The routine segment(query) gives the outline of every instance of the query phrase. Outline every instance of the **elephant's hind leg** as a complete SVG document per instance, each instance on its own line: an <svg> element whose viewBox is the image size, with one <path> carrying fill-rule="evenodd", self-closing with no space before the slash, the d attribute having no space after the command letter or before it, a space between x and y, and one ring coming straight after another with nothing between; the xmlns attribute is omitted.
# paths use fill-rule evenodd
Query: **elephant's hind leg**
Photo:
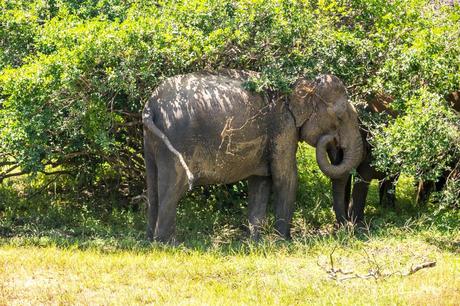
<svg viewBox="0 0 460 306"><path fill-rule="evenodd" d="M147 177L147 199L148 197L147 206L147 240L153 240L154 232L157 221L158 211L158 180L157 167L155 161L154 156L150 154L146 154L145 158L145 162Z"/></svg>
<svg viewBox="0 0 460 306"><path fill-rule="evenodd" d="M249 226L251 238L254 240L258 240L260 237L260 229L265 219L266 215L267 204L269 200L270 195L271 183L271 177L254 176L250 176L248 180L248 195L249 199L248 203L249 219Z"/></svg>
<svg viewBox="0 0 460 306"><path fill-rule="evenodd" d="M149 141L147 137L144 137L144 156L146 171L147 195L147 240L153 240L154 236L154 232L156 225L158 213L158 178L157 167L155 157L155 151L153 143Z"/></svg>
<svg viewBox="0 0 460 306"><path fill-rule="evenodd" d="M155 239L162 242L173 242L176 226L176 216L177 204L180 199L185 193L188 186L186 173L179 161L178 161L170 154L164 154L162 157L157 159L158 177L158 215L155 232Z"/></svg>

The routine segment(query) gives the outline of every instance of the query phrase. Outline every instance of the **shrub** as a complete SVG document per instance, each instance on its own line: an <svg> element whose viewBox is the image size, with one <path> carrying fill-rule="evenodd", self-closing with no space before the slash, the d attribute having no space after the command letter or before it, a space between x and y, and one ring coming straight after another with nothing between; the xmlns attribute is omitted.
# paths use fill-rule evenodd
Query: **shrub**
<svg viewBox="0 0 460 306"><path fill-rule="evenodd" d="M424 87L406 103L406 113L398 118L390 125L381 127L380 131L375 133L373 140L375 147L374 154L377 166L392 173L404 172L418 179L429 180L435 180L443 174L451 165L454 158L459 156L459 141L458 118L440 96L429 92Z"/></svg>
<svg viewBox="0 0 460 306"><path fill-rule="evenodd" d="M52 172L52 168L73 173L89 184L101 180L97 176L111 174L123 186L143 188L142 135L139 122L139 113L146 99L160 81L172 75L206 69L211 70L225 67L260 71L263 76L252 85L255 90L270 89L288 92L291 82L299 75L310 77L328 72L338 75L348 85L353 104L363 101L370 95L381 94L392 97L394 107L403 117L375 128L378 166L392 170L399 167L411 174L434 177L449 160L456 158L458 150L446 141L455 135L450 124L455 124L452 115L443 105L443 96L457 89L460 82L458 55L460 51L459 5L443 5L439 2L417 0L388 2L355 0L297 1L290 0L190 1L161 1L154 4L147 1L94 0L80 1L2 1L0 36L0 141L3 170L0 178L13 174L20 169L25 173ZM432 132L425 134L423 124L434 124ZM439 131L440 126L446 127L448 132Z"/></svg>

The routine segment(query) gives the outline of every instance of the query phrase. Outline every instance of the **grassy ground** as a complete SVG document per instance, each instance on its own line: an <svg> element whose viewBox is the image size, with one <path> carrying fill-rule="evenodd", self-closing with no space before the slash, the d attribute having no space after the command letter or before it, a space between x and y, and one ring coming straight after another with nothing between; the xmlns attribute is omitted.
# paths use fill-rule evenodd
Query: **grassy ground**
<svg viewBox="0 0 460 306"><path fill-rule="evenodd" d="M36 183L12 180L0 187L0 305L30 304L305 304L367 305L371 304L458 305L460 298L460 250L459 211L441 210L433 203L421 208L413 204L413 183L405 177L398 184L398 202L396 210L388 210L378 206L375 184L372 188L366 213L370 222L369 229L354 232L348 228L334 231L328 180L318 174L318 170L307 154L299 154L300 188L291 242L281 241L274 235L270 220L265 229L264 240L257 244L247 241L242 223L245 219L245 197L235 198L234 189L244 192L244 185L204 192L197 189L181 202L178 213L178 237L180 244L175 247L147 243L144 238L145 223L141 206L120 202L119 198L61 191L51 184L45 190L46 182ZM377 276L367 279L333 280L327 271L333 268L365 275L371 273ZM414 265L436 261L436 267L423 269L411 275L404 276Z"/></svg>
<svg viewBox="0 0 460 306"><path fill-rule="evenodd" d="M321 304L377 304L456 305L460 299L460 262L458 254L432 245L422 236L400 235L396 238L373 238L363 241L352 239L345 245L331 237L311 243L295 242L288 244L279 244L267 242L257 246L247 244L224 250L217 248L204 251L182 247L174 248L156 246L126 250L106 250L103 246L81 249L70 247L26 245L14 240L0 248L0 304L132 304L157 303L178 304ZM354 279L341 282L329 279L326 270L331 267L329 256L333 250L334 267L366 274L370 270L378 270L383 273L400 271L407 272L412 266L428 260L437 262L436 267L422 270L412 275L406 276L395 275L380 279Z"/></svg>

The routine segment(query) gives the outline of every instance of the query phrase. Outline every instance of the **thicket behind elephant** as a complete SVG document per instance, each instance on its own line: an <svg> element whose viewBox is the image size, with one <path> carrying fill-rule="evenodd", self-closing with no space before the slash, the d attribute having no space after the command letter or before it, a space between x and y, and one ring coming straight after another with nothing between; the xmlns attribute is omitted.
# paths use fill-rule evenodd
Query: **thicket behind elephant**
<svg viewBox="0 0 460 306"><path fill-rule="evenodd" d="M420 180L417 189L416 201L418 205L425 202L430 198L431 193L436 192L442 191L450 178L459 178L459 172L458 165L459 161L454 161L450 165L451 170L447 170L443 172L441 176L435 181L424 181ZM449 104L452 109L460 116L460 91L455 91L446 96L446 100Z"/></svg>
<svg viewBox="0 0 460 306"><path fill-rule="evenodd" d="M426 203L430 197L430 195L434 192L438 192L442 191L446 184L449 176L451 175L451 171L447 170L442 173L442 174L438 179L437 181L430 181L432 180L425 181L421 180L418 182L416 198L416 203L420 205Z"/></svg>
<svg viewBox="0 0 460 306"><path fill-rule="evenodd" d="M143 113L145 161L147 173L148 209L148 237L164 241L172 240L175 232L177 202L190 186L234 182L248 178L249 222L252 237L257 238L259 234L258 229L266 214L266 208L272 190L275 209L275 228L281 236L289 238L297 185L296 149L298 141L304 141L317 148L316 155L320 169L331 178L342 177L359 163L362 152L362 142L359 131L356 111L348 101L345 86L336 76L322 75L312 82L300 77L293 86L292 93L288 96L277 93L256 93L246 90L244 86L249 77L257 74L250 72L227 70L218 74L208 73L195 73L168 78L157 88L145 106ZM344 154L341 164L332 165L327 158L327 148L337 146L343 149Z"/></svg>

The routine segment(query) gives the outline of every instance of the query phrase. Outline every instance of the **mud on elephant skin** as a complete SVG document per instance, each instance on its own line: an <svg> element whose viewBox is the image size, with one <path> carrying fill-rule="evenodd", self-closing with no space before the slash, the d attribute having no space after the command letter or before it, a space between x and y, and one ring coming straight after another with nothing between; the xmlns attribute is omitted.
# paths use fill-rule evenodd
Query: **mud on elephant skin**
<svg viewBox="0 0 460 306"><path fill-rule="evenodd" d="M267 205L272 191L275 210L275 228L282 237L289 238L297 186L296 150L298 141L304 141L317 148L317 161L322 171L331 178L341 177L359 164L362 153L362 143L359 131L356 111L348 101L345 86L336 76L323 75L312 81L300 77L294 84L290 96L274 93L253 93L244 88L245 81L258 73L232 70L227 70L217 73L195 73L171 77L160 84L146 104L143 113L145 162L146 166L148 202L147 232L148 238L166 242L173 240L175 235L177 202L191 186L221 183L232 183L247 178L249 187L249 226L252 238L259 238L259 228L265 217ZM343 148L344 155L341 164L333 165L328 160L326 150L332 144Z"/></svg>

